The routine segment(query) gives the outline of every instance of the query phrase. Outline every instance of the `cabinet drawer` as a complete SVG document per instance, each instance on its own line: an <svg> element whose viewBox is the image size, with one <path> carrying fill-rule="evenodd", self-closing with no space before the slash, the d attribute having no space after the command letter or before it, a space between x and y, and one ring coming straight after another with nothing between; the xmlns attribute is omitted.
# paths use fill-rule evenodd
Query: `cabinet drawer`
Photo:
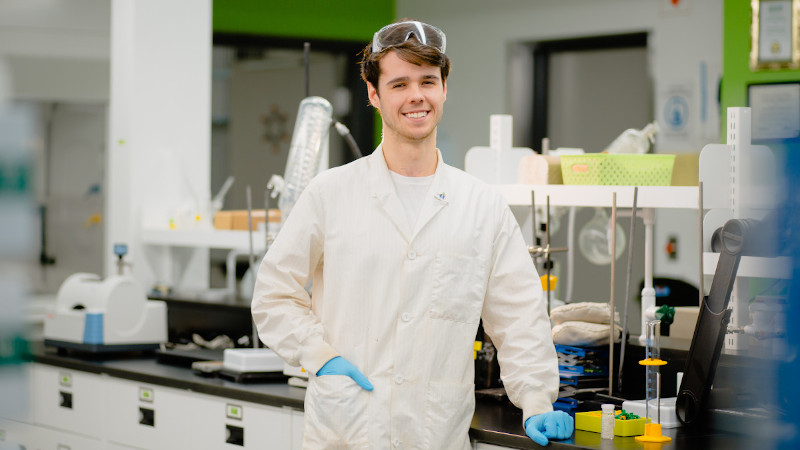
<svg viewBox="0 0 800 450"><path fill-rule="evenodd" d="M101 440L94 438L45 427L32 425L18 422L0 419L0 448L9 449L23 448L32 449L77 450L101 450L105 448Z"/></svg>
<svg viewBox="0 0 800 450"><path fill-rule="evenodd" d="M210 417L213 409L213 402L189 391L139 383L133 381L117 379L110 379L107 388L107 393L103 406L108 416L114 419L108 425L106 435L108 442L142 448L217 448L209 445L217 434L223 437L223 432L214 433L213 427L209 426Z"/></svg>
<svg viewBox="0 0 800 450"><path fill-rule="evenodd" d="M218 419L218 427L223 433L219 448L242 449L292 449L292 409L274 407L226 399L212 398L216 404L215 415Z"/></svg>
<svg viewBox="0 0 800 450"><path fill-rule="evenodd" d="M107 378L100 375L39 364L34 364L31 372L33 389L31 394L30 415L34 425L40 425L87 436L96 436L104 429L106 416L103 412L102 399L104 395Z"/></svg>

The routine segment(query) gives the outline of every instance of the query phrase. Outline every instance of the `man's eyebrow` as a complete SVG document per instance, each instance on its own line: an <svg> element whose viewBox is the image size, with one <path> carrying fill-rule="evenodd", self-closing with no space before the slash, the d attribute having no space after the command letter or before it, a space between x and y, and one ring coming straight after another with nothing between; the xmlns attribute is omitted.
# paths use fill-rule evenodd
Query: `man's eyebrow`
<svg viewBox="0 0 800 450"><path fill-rule="evenodd" d="M401 82L408 82L410 79L410 77L404 76L400 77L397 77L386 82L385 85L389 85ZM440 80L440 77L435 75L425 75L421 77L421 79L426 80Z"/></svg>
<svg viewBox="0 0 800 450"><path fill-rule="evenodd" d="M397 77L393 79L389 80L384 84L389 85L401 82L407 82L410 78L406 76L402 77Z"/></svg>

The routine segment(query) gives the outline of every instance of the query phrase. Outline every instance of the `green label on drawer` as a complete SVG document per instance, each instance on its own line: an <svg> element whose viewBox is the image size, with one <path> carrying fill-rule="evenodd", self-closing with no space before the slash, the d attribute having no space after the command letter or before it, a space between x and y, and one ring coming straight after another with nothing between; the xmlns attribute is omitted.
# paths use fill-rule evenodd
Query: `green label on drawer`
<svg viewBox="0 0 800 450"><path fill-rule="evenodd" d="M59 375L59 381L60 385L68 387L72 385L72 377L70 373L64 372L60 372Z"/></svg>
<svg viewBox="0 0 800 450"><path fill-rule="evenodd" d="M153 400L154 394L152 389L140 387L139 392L139 399L142 401L148 402L152 402Z"/></svg>
<svg viewBox="0 0 800 450"><path fill-rule="evenodd" d="M230 404L226 404L226 414L228 418L239 419L241 420L243 416L243 411L241 406Z"/></svg>

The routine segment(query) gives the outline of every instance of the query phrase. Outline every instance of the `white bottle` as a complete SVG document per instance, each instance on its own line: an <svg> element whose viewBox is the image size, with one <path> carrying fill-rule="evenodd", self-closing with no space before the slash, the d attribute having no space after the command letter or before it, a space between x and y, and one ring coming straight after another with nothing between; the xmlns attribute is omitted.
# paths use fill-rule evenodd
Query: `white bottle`
<svg viewBox="0 0 800 450"><path fill-rule="evenodd" d="M608 153L627 154L642 154L647 153L651 145L655 140L655 135L659 130L657 123L653 122L645 126L642 130L632 129L627 129L614 140L604 151Z"/></svg>
<svg viewBox="0 0 800 450"><path fill-rule="evenodd" d="M614 414L615 404L602 404L601 407L602 412L601 415L601 439L614 439L614 434L615 418Z"/></svg>

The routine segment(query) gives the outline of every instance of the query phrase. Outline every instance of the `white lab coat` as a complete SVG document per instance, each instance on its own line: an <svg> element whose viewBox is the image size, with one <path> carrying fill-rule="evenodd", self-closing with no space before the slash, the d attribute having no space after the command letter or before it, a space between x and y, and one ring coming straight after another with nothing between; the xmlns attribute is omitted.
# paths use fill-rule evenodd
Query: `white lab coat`
<svg viewBox="0 0 800 450"><path fill-rule="evenodd" d="M510 399L528 416L552 410L558 387L557 361L539 279L513 215L500 195L482 182L439 161L430 190L411 235L406 229L406 213L396 193L380 146L372 155L319 174L302 194L259 268L251 310L262 341L290 364L303 366L311 374L305 400L304 448L403 449L470 449L468 431L474 410L474 377L473 344L480 317L498 352L501 374ZM340 354L368 376L375 389L368 393L346 376L313 376L327 360ZM313 275L312 302L303 286Z"/></svg>

